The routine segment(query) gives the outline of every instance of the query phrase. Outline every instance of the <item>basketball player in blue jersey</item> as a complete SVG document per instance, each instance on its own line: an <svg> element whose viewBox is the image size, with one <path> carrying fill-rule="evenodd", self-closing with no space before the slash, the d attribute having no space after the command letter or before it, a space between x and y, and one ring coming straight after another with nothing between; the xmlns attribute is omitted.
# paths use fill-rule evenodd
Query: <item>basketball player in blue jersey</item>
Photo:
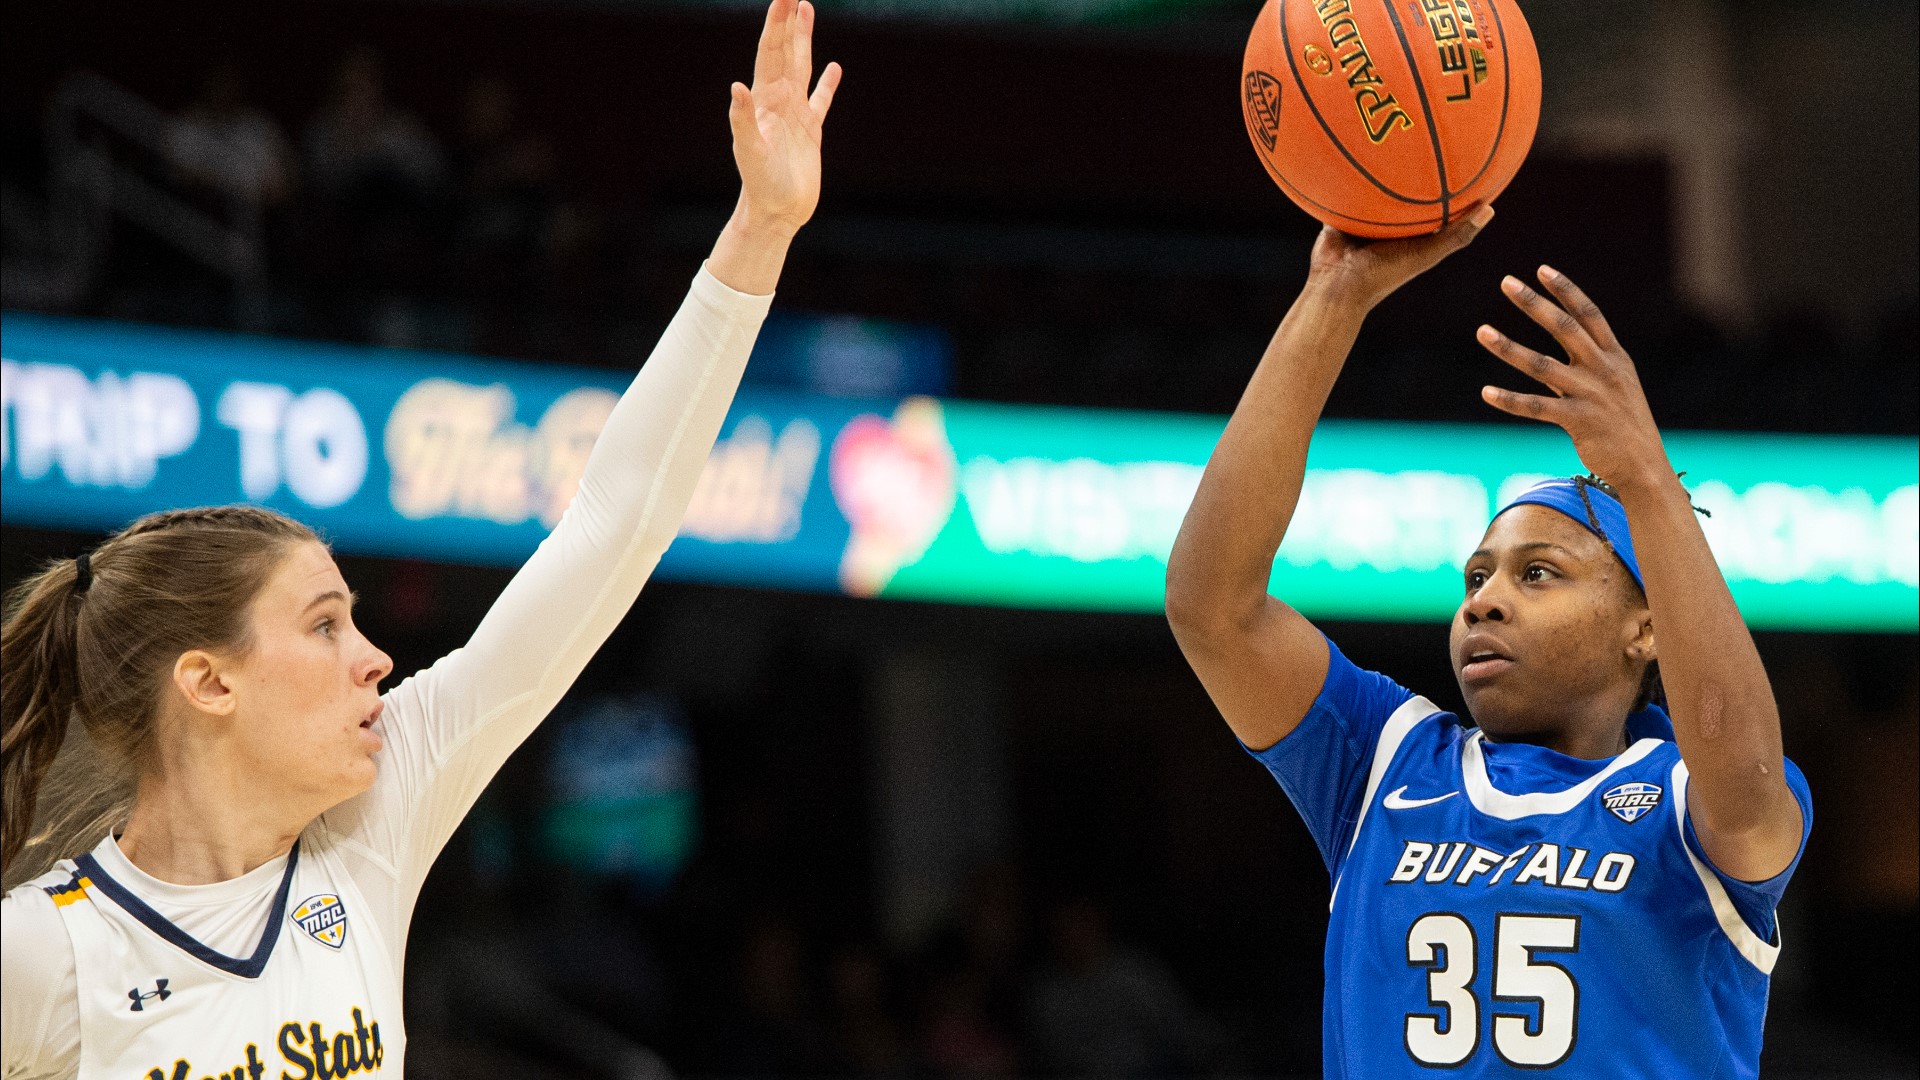
<svg viewBox="0 0 1920 1080"><path fill-rule="evenodd" d="M1324 1071L1327 1078L1504 1077L1545 1072L1572 1077L1717 1078L1756 1076L1769 978L1780 945L1774 910L1811 829L1811 801L1801 773L1783 757L1779 716L1764 668L1664 448L1631 361L1596 307L1567 277L1541 266L1539 290L1508 276L1504 294L1560 343L1566 362L1542 355L1483 325L1479 342L1550 392L1482 391L1494 408L1562 426L1593 476L1541 483L1498 512L1466 564L1449 647L1473 726L1379 674L1358 668L1266 584L1303 483L1310 434L1368 311L1385 296L1472 239L1494 214L1485 206L1448 231L1428 238L1364 244L1327 229L1315 244L1307 285L1279 327L1211 459L1169 561L1167 611L1179 644L1237 737L1277 778L1308 825L1331 874L1333 896L1325 958Z"/></svg>

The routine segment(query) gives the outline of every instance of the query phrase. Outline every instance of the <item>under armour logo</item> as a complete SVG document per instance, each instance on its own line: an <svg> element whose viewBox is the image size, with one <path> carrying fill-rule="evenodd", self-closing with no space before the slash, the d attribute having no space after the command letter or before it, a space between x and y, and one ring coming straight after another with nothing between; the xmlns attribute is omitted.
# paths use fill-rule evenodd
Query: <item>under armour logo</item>
<svg viewBox="0 0 1920 1080"><path fill-rule="evenodd" d="M144 993L137 987L129 991L128 996L131 1001L130 1011L139 1012L144 1010L144 1003L149 1000L157 999L163 1001L170 997L172 992L167 989L169 980L165 978L159 978L154 991Z"/></svg>

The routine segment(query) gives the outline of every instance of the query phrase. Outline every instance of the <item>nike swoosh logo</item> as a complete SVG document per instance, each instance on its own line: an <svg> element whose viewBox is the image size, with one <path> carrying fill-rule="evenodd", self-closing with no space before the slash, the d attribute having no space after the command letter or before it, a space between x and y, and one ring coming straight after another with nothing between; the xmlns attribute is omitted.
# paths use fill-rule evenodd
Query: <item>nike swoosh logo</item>
<svg viewBox="0 0 1920 1080"><path fill-rule="evenodd" d="M1420 799L1409 799L1403 798L1404 793L1408 790L1408 786L1404 786L1386 795L1383 801L1385 808L1394 810L1415 808L1437 803L1453 796L1458 792L1449 792L1435 797Z"/></svg>

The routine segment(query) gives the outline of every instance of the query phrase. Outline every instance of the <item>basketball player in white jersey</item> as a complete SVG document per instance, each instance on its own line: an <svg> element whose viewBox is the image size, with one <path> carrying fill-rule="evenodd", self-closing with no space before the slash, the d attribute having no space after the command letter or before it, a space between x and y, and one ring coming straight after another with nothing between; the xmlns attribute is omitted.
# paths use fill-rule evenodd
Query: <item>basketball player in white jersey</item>
<svg viewBox="0 0 1920 1080"><path fill-rule="evenodd" d="M11 596L0 641L4 714L4 857L10 881L57 856L31 828L59 808L38 796L72 718L133 787L132 808L81 841L87 849L7 893L0 911L4 1080L52 1077L176 1080L401 1076L405 1050L400 971L414 902L434 859L490 778L550 710L629 608L677 529L731 401L793 236L818 204L821 129L841 73L830 63L810 95L813 10L805 0L773 0L761 38L751 87L733 84L730 117L742 191L735 211L657 348L608 419L567 513L501 595L466 646L381 695L391 661L354 628L351 593L326 548L301 524L251 506L179 511L145 518L82 557L56 563Z"/></svg>

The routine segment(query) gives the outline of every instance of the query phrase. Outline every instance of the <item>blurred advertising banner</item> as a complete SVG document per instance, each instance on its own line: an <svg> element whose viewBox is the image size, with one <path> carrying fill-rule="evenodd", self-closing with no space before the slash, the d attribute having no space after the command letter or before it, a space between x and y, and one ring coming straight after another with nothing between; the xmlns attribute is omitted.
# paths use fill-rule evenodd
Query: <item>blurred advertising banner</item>
<svg viewBox="0 0 1920 1080"><path fill-rule="evenodd" d="M4 433L0 433L0 522L104 531L157 508L239 501L261 502L322 528L343 552L505 565L525 559L567 506L598 431L627 379L621 373L10 314L0 320ZM686 580L973 604L1149 612L1161 607L1166 556L1224 420L1219 417L1019 406L915 397L874 401L748 387L739 394L661 575ZM1668 432L1667 446L1699 505L1713 514L1702 522L1748 621L1765 629L1910 631L1920 624L1920 444L1910 438ZM1302 500L1272 577L1274 590L1310 616L1417 621L1448 618L1462 593L1459 568L1497 506L1539 477L1583 471L1563 434L1543 427L1327 421L1315 436Z"/></svg>

